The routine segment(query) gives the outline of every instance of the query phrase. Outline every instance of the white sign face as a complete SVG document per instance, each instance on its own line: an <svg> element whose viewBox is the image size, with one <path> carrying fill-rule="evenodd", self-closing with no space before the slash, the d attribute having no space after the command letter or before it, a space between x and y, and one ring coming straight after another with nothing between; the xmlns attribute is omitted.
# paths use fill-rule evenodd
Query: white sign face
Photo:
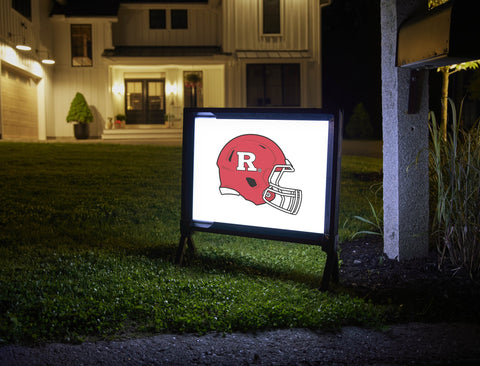
<svg viewBox="0 0 480 366"><path fill-rule="evenodd" d="M195 122L192 220L201 222L234 224L324 234L325 230L325 207L327 175L329 121L296 120L234 119L219 119L204 117L196 117Z"/></svg>

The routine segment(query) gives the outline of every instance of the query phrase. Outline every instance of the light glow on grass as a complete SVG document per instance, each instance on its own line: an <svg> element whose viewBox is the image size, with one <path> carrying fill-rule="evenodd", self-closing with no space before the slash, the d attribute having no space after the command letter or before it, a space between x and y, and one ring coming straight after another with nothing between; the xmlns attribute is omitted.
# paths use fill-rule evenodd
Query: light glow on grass
<svg viewBox="0 0 480 366"><path fill-rule="evenodd" d="M181 158L181 149L176 147L115 145L105 144L15 143L1 142L0 147L0 189L3 195L0 210L0 339L5 342L50 341L72 341L164 332L242 331L292 327L333 328L346 324L378 325L384 315L384 309L343 294L335 295L318 292L325 257L319 247L200 233L193 235L199 251L197 257L187 257L186 267L178 268L173 262L179 238ZM369 208L359 184L368 190L368 183L355 181L355 170L376 171L380 161L344 157L345 180L342 184L342 194L350 201L344 206L342 197L340 222L352 212L356 215L368 214Z"/></svg>

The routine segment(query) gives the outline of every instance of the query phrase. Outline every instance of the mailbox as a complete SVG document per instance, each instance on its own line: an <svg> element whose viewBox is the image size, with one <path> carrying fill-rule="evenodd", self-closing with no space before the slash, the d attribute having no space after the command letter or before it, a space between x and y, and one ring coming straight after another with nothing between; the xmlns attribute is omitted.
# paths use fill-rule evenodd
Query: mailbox
<svg viewBox="0 0 480 366"><path fill-rule="evenodd" d="M454 0L434 9L425 14L407 19L400 27L398 32L397 51L397 66L415 68L435 68L480 59L480 28L478 24L478 14L476 7L478 0Z"/></svg>

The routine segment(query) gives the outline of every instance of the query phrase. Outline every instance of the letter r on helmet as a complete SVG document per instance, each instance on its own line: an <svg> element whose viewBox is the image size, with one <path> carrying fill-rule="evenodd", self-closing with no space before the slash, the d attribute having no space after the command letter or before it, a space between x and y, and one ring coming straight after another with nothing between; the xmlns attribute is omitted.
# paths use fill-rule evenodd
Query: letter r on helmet
<svg viewBox="0 0 480 366"><path fill-rule="evenodd" d="M250 152L242 152L238 151L237 153L238 159L238 163L237 170L242 171L248 170L249 171L257 171L257 170L253 164L256 158L255 154ZM246 164L247 168L245 166Z"/></svg>

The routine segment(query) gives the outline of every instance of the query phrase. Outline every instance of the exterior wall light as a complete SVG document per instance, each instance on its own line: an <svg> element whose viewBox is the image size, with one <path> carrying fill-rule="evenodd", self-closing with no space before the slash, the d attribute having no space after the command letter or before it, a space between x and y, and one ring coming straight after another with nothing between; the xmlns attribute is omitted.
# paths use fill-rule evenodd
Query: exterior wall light
<svg viewBox="0 0 480 366"><path fill-rule="evenodd" d="M31 49L31 47L26 44L24 39L23 43L20 43L15 46L16 48L16 49L24 51L30 51Z"/></svg>
<svg viewBox="0 0 480 366"><path fill-rule="evenodd" d="M112 87L112 92L115 94L120 96L124 94L125 93L125 89L124 85L119 83L114 83Z"/></svg>
<svg viewBox="0 0 480 366"><path fill-rule="evenodd" d="M41 62L44 64L51 65L55 64L55 60L52 59L48 57L44 59L43 58Z"/></svg>
<svg viewBox="0 0 480 366"><path fill-rule="evenodd" d="M51 65L55 64L55 60L52 58L50 56L48 51L44 51L36 50L37 55L39 55L42 63L47 65ZM43 57L40 55L41 53L46 54L46 57Z"/></svg>
<svg viewBox="0 0 480 366"><path fill-rule="evenodd" d="M176 83L171 83L173 84L167 84L166 89L168 95L172 95L170 94L176 95L178 91L178 88Z"/></svg>
<svg viewBox="0 0 480 366"><path fill-rule="evenodd" d="M23 51L31 51L32 47L28 45L26 41L25 34L22 35L24 36L21 36L21 40L15 44L16 49ZM22 21L21 25L24 30L24 33L27 27ZM15 38L15 37L12 33L8 33L9 37L11 38ZM20 37L16 37L17 39Z"/></svg>

